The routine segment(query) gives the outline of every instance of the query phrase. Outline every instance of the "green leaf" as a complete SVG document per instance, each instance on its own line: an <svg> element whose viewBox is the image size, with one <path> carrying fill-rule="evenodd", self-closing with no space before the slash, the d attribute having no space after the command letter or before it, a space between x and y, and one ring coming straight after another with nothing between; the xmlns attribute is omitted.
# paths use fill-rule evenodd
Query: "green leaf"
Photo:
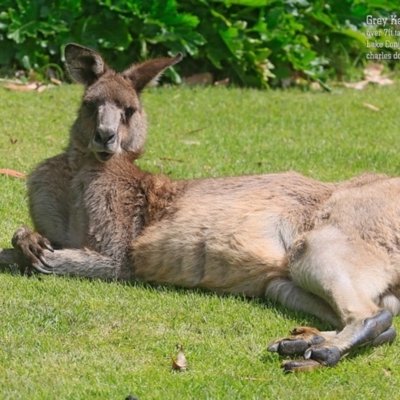
<svg viewBox="0 0 400 400"><path fill-rule="evenodd" d="M263 7L273 3L275 1L265 0L224 0L224 3L229 6L230 5L236 5L250 7Z"/></svg>
<svg viewBox="0 0 400 400"><path fill-rule="evenodd" d="M223 21L226 25L230 27L232 25L231 23L225 16L218 12L213 9L210 9L211 15Z"/></svg>
<svg viewBox="0 0 400 400"><path fill-rule="evenodd" d="M8 65L11 61L13 57L14 53L13 42L10 40L4 39L0 39L0 45L1 49L0 54L0 65L4 66Z"/></svg>
<svg viewBox="0 0 400 400"><path fill-rule="evenodd" d="M388 11L393 11L393 13L396 9L398 11L399 4L397 0L389 1L391 0L367 0L367 3L369 8L373 8L382 9Z"/></svg>
<svg viewBox="0 0 400 400"><path fill-rule="evenodd" d="M355 31L351 29L344 29L339 31L333 32L340 35L342 35L355 39L362 44L365 45L365 42L366 38L364 34L360 32Z"/></svg>
<svg viewBox="0 0 400 400"><path fill-rule="evenodd" d="M176 67L170 67L164 72L164 76L170 79L173 83L177 84L181 84L182 82L182 80L179 74L176 70Z"/></svg>
<svg viewBox="0 0 400 400"><path fill-rule="evenodd" d="M28 55L24 55L21 60L24 68L27 70L32 70L32 68L29 57Z"/></svg>
<svg viewBox="0 0 400 400"><path fill-rule="evenodd" d="M323 13L320 11L316 11L309 14L318 21L333 29L335 29L335 25L333 23L331 19L328 14Z"/></svg>
<svg viewBox="0 0 400 400"><path fill-rule="evenodd" d="M267 28L271 30L275 29L279 24L281 21L282 16L284 11L282 7L273 7L268 13L265 19L266 25L267 23Z"/></svg>
<svg viewBox="0 0 400 400"><path fill-rule="evenodd" d="M238 29L236 28L231 27L225 30L219 30L219 33L222 39L228 48L230 50L231 54L235 56L235 58L239 58L242 56L243 52L243 44L241 40L238 40Z"/></svg>
<svg viewBox="0 0 400 400"><path fill-rule="evenodd" d="M218 51L217 49L209 48L207 52L207 57L217 69L222 69L221 59L221 55Z"/></svg>

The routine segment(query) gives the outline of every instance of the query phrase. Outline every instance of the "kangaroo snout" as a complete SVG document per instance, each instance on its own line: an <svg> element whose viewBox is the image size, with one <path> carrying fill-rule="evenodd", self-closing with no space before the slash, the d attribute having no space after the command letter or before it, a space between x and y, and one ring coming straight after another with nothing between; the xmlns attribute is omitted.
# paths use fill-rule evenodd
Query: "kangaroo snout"
<svg viewBox="0 0 400 400"><path fill-rule="evenodd" d="M98 107L97 123L89 146L91 151L93 151L97 159L102 162L106 161L112 157L112 155L118 152L120 147L119 131L121 126L121 112L115 105L107 103Z"/></svg>
<svg viewBox="0 0 400 400"><path fill-rule="evenodd" d="M109 160L114 154L118 152L119 145L118 142L118 133L112 130L106 129L97 129L94 134L91 143L90 147L95 156L99 161L104 162Z"/></svg>
<svg viewBox="0 0 400 400"><path fill-rule="evenodd" d="M116 135L114 132L106 130L105 131L98 129L95 133L93 140L97 145L101 146L105 146L105 147L113 144L116 140Z"/></svg>

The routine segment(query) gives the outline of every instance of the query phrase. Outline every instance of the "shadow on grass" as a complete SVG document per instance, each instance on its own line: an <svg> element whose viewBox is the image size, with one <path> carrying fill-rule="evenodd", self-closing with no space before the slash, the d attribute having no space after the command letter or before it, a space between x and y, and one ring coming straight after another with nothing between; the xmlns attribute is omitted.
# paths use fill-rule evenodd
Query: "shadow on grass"
<svg viewBox="0 0 400 400"><path fill-rule="evenodd" d="M195 294L196 296L221 299L234 298L249 304L253 307L268 310L269 313L268 318L276 319L278 323L278 331L280 321L285 320L285 326L293 322L292 328L303 325L312 326L320 330L330 330L333 328L328 324L309 314L290 310L279 304L263 298L251 298L240 295L235 295L227 293L220 293L198 288L188 288L155 284L140 281L128 282L111 281L107 283L98 279L88 279L80 277L65 277L59 276L55 279L63 279L72 283L77 280L80 281L95 281L107 284L135 289L141 289L154 292L177 294L183 297ZM301 359L301 356L286 357L266 351L269 343L265 343L265 347L257 357L263 364L272 365L279 368L279 366L283 361L291 359ZM39 284L44 282L48 279L54 279L54 276L45 276L35 273L28 277L21 274L17 265L7 266L1 266L0 271L2 274L34 280ZM349 359L353 359L369 357L374 353L375 348L371 346L364 346L353 350L344 358ZM276 337L271 337L271 341L283 336L290 333L283 331L278 333Z"/></svg>
<svg viewBox="0 0 400 400"><path fill-rule="evenodd" d="M164 285L153 283L140 281L126 282L122 282L113 280L107 283L135 288L139 288L159 292L180 294L184 296L188 294L195 294L203 296L222 298L235 298L251 304L257 307L265 308L275 313L277 317L295 321L297 326L304 325L315 327L320 330L329 330L333 328L330 325L305 312L293 311L280 304L265 298L253 298L242 295L211 291L203 288L188 288L170 285ZM0 264L0 273L15 276L24 276L41 281L47 277L36 272L28 273L21 273L20 269L17 264L10 265ZM103 280L95 278L71 277L66 277L58 276L59 279L106 282Z"/></svg>

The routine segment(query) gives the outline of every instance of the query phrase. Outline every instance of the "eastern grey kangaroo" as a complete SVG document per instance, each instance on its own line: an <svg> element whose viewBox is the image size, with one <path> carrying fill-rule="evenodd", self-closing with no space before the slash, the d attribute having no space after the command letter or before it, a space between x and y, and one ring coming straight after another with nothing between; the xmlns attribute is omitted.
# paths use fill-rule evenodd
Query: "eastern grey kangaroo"
<svg viewBox="0 0 400 400"><path fill-rule="evenodd" d="M306 370L322 366L333 366L350 350L367 343L375 345L392 342L396 336L391 317L400 311L400 179L368 174L340 183L322 183L293 172L252 176L195 180L172 180L166 176L147 173L135 166L134 162L144 148L146 132L146 120L139 96L143 89L160 75L164 69L180 61L181 56L150 60L119 73L109 68L97 52L75 44L67 44L65 51L66 63L71 76L86 87L78 116L71 130L69 144L65 152L41 163L28 178L29 207L36 231L23 227L17 230L12 241L15 250L1 250L2 263L16 261L24 268L33 268L40 272L102 279L135 280L200 288L272 299L291 309L308 312L332 324L338 330L326 332L307 327L294 328L291 336L273 342L268 349L283 355L303 357L283 363L285 371Z"/></svg>

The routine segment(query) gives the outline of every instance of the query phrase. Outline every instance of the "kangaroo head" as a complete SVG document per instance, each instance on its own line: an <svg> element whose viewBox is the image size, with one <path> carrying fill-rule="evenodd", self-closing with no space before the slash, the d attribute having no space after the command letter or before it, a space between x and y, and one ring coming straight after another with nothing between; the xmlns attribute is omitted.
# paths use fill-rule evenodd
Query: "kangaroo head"
<svg viewBox="0 0 400 400"><path fill-rule="evenodd" d="M67 68L72 78L86 87L78 117L71 132L73 142L84 151L92 152L99 161L104 162L108 161L112 156L124 152L139 154L144 147L146 135L146 116L141 104L139 96L142 90L148 85L155 82L165 69L182 60L181 54L171 58L162 58L150 60L140 64L132 66L123 72L118 73L107 66L100 54L88 48L75 44L67 44L65 51L65 56Z"/></svg>

